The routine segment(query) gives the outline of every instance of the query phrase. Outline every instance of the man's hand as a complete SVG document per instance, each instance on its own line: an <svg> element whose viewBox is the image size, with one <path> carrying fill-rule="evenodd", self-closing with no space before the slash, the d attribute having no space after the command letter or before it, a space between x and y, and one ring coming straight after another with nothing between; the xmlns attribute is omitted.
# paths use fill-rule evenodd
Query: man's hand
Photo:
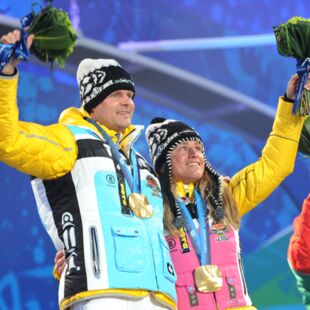
<svg viewBox="0 0 310 310"><path fill-rule="evenodd" d="M21 37L21 33L20 30L15 30L11 32L10 32L5 35L1 36L0 42L4 44L14 44L19 41L20 41ZM6 75L10 75L14 74L15 70L16 67L19 62L16 58L12 57L9 63L3 68L2 73ZM34 35L30 34L27 38L27 44L28 50L31 46L34 38Z"/></svg>

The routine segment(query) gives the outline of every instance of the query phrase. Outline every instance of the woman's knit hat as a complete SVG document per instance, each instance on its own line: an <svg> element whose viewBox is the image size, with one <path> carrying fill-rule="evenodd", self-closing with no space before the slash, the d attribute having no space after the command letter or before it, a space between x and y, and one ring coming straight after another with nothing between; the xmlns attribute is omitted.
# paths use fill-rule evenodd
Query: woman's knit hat
<svg viewBox="0 0 310 310"><path fill-rule="evenodd" d="M108 95L117 90L129 90L135 93L135 86L130 75L126 70L122 68L118 62L112 59L94 59L86 58L80 62L77 72L77 80L80 91L81 105L86 111L90 113L92 109L104 100Z"/></svg>
<svg viewBox="0 0 310 310"><path fill-rule="evenodd" d="M178 207L171 191L172 168L171 163L171 154L177 145L186 141L199 141L203 147L203 142L198 132L189 126L182 122L170 119L158 118L154 118L146 130L146 136L149 147L151 160L152 159L154 168L158 175L160 180L162 189L169 201L171 209L175 217L178 218L181 214L180 208ZM216 221L222 220L224 214L222 206L221 187L221 177L211 166L206 159L204 151L203 152L205 160L205 168L208 172L215 186L212 191L209 188L205 189L209 192L207 194L212 202L214 210L213 216Z"/></svg>
<svg viewBox="0 0 310 310"><path fill-rule="evenodd" d="M183 123L182 122L169 119L159 118L154 118L151 122L146 131L146 135L154 168L157 172L160 166L169 159L170 160L172 150L179 144L186 141L199 141L203 147L203 142L197 131Z"/></svg>

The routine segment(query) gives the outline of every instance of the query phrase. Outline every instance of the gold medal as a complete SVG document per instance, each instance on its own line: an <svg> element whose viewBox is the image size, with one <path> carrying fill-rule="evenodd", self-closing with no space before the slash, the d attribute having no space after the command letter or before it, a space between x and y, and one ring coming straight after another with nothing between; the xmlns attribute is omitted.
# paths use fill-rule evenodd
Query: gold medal
<svg viewBox="0 0 310 310"><path fill-rule="evenodd" d="M198 290L199 291L203 293L208 293L217 291L222 288L223 284L222 276L218 266L214 265L204 265L197 268L196 267L195 274L195 280L196 286Z"/></svg>
<svg viewBox="0 0 310 310"><path fill-rule="evenodd" d="M142 194L136 193L131 193L129 196L129 205L134 214L138 217L143 218L149 218L151 217L153 213L152 206L150 205L148 200L146 196Z"/></svg>

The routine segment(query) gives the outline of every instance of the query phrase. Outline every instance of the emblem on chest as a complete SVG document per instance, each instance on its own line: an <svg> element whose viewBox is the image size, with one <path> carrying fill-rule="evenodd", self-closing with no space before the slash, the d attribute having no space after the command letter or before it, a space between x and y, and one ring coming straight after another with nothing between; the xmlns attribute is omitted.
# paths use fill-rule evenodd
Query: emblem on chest
<svg viewBox="0 0 310 310"><path fill-rule="evenodd" d="M229 239L228 235L229 231L229 227L225 226L221 224L215 224L210 227L210 236L214 237L215 239L215 241L225 241Z"/></svg>

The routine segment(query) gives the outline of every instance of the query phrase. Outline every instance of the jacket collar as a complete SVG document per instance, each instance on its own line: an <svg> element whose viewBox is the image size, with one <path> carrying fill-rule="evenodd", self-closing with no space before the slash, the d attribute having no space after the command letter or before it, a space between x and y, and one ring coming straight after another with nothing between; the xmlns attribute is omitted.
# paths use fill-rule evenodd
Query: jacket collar
<svg viewBox="0 0 310 310"><path fill-rule="evenodd" d="M123 132L117 132L113 130L109 129L105 126L99 123L99 124L108 134L112 139L114 143L118 144L120 148L124 151L127 157L129 157L129 153L134 143L140 136L145 126L139 125L131 125L126 128ZM97 128L85 120L86 117L90 117L89 113L82 108L70 107L62 112L59 118L59 122L65 124L69 124L79 126L88 127L99 136L101 137L101 135Z"/></svg>
<svg viewBox="0 0 310 310"><path fill-rule="evenodd" d="M188 197L192 202L194 199L194 185L193 183L187 184L182 183L184 182L179 181L174 184L176 193L179 197Z"/></svg>

